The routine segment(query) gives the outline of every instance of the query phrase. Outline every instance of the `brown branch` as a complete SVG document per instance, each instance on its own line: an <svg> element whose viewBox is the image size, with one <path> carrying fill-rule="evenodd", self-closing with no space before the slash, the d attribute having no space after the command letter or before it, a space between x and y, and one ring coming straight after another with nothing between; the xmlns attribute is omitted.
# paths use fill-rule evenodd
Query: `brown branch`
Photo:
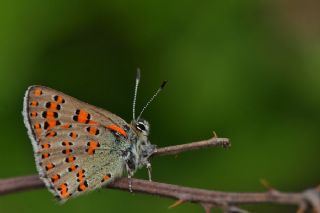
<svg viewBox="0 0 320 213"><path fill-rule="evenodd" d="M197 149L211 147L215 147L220 146L224 148L230 147L231 145L228 138L219 138L213 137L213 138L206 140L196 142L185 144L178 145L160 148L155 150L155 151L152 156L171 155L177 154L183 152Z"/></svg>
<svg viewBox="0 0 320 213"><path fill-rule="evenodd" d="M303 206L312 205L315 211L319 213L320 211L319 207L320 199L319 192L315 189L311 189L298 193L285 193L274 190L258 193L248 193L226 192L208 190L186 187L176 185L136 179L132 179L132 189L134 193L142 193L177 199L179 203L186 202L194 202L210 208L215 207L222 207L220 208L230 207L227 209L236 209L233 205L247 204L268 203L272 203L292 205ZM44 187L43 183L37 175L32 176L27 176L8 179L0 180L0 195L7 194L24 190L40 188ZM128 191L128 178L122 178L107 186L110 188Z"/></svg>
<svg viewBox="0 0 320 213"><path fill-rule="evenodd" d="M256 193L252 192L247 193L227 192L200 189L181 186L163 183L146 181L144 180L132 179L132 189L134 193L142 193L175 199L178 201L171 206L174 207L186 202L191 202L200 204L204 208L206 212L210 212L211 208L215 207L219 207L225 210L225 212L246 212L235 206L243 204L272 203L292 205L295 205L299 207L299 212L304 212L311 206L315 212L320 213L320 188L310 189L302 192L292 193L288 193L280 192L272 188L265 192ZM24 190L40 188L44 187L44 185L37 175L34 175L0 180L0 195L3 195ZM183 145L161 148L158 149L153 156L171 154L176 154L185 151L213 146L221 146L226 147L230 146L228 139L218 138L215 137L208 140ZM128 178L121 178L107 186L110 188L128 191Z"/></svg>

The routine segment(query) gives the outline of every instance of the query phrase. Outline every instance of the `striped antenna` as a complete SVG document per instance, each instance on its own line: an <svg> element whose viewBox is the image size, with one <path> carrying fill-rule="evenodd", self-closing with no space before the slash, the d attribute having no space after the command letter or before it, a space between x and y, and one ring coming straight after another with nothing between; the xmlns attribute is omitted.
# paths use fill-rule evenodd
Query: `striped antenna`
<svg viewBox="0 0 320 213"><path fill-rule="evenodd" d="M136 105L137 93L140 80L140 68L137 68L136 80L134 93L133 106L133 120L135 120L135 109Z"/></svg>
<svg viewBox="0 0 320 213"><path fill-rule="evenodd" d="M154 99L165 86L167 82L168 81L163 81L160 87L159 88L149 100L145 106L144 106L139 115L137 119L138 121L139 119L140 118L142 114L148 106Z"/></svg>

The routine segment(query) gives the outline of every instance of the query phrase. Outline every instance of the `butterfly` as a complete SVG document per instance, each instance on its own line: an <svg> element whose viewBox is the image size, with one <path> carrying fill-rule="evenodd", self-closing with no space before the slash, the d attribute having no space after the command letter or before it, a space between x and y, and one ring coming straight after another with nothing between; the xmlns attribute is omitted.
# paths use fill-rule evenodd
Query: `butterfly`
<svg viewBox="0 0 320 213"><path fill-rule="evenodd" d="M24 123L28 131L28 134L32 142L37 169L40 177L48 188L58 199L62 203L71 198L101 187L110 183L127 172L129 180L134 173L138 169L147 166L150 181L151 179L151 165L148 159L156 149L155 145L151 144L148 138L150 127L149 123L140 117L142 113L162 89L165 85L166 81L163 82L161 86L147 103L137 118L135 116L135 106L138 87L140 80L140 72L138 69L136 80L133 105L133 119L130 124L118 116L108 111L86 103L63 93L47 87L35 85L28 88L25 94L23 108ZM129 188L131 192L131 182L129 181Z"/></svg>

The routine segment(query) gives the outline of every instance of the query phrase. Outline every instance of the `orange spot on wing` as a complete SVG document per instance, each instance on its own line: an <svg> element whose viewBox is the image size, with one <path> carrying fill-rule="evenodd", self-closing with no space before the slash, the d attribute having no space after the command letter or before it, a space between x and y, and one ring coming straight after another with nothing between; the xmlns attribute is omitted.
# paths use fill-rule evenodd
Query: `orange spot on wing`
<svg viewBox="0 0 320 213"><path fill-rule="evenodd" d="M67 157L65 161L69 163L74 162L76 158L74 156L70 156L68 157Z"/></svg>
<svg viewBox="0 0 320 213"><path fill-rule="evenodd" d="M60 179L60 175L58 174L54 175L51 177L51 180L53 183L59 180Z"/></svg>
<svg viewBox="0 0 320 213"><path fill-rule="evenodd" d="M69 172L74 171L78 168L78 165L72 165L72 166L68 168L68 170Z"/></svg>
<svg viewBox="0 0 320 213"><path fill-rule="evenodd" d="M50 162L50 163L47 164L45 168L46 168L47 172L48 171L55 167L55 165L54 164Z"/></svg>
<svg viewBox="0 0 320 213"><path fill-rule="evenodd" d="M51 131L47 133L46 136L47 137L54 137L58 134L54 131Z"/></svg>
<svg viewBox="0 0 320 213"><path fill-rule="evenodd" d="M46 159L51 155L49 153L46 153L42 154L42 159Z"/></svg>
<svg viewBox="0 0 320 213"><path fill-rule="evenodd" d="M66 191L62 191L60 192L61 194L61 198L64 199L65 199L71 196L72 195L68 192Z"/></svg>
<svg viewBox="0 0 320 213"><path fill-rule="evenodd" d="M42 95L42 90L38 88L34 90L34 94L35 96L39 96Z"/></svg>
<svg viewBox="0 0 320 213"><path fill-rule="evenodd" d="M89 155L93 155L94 154L96 149L98 148L96 147L100 147L100 144L98 142L94 141L89 141L87 145L88 145L88 149L86 150Z"/></svg>
<svg viewBox="0 0 320 213"><path fill-rule="evenodd" d="M82 110L80 110L78 117L78 122L83 123L85 123L88 119L88 113L86 111Z"/></svg>
<svg viewBox="0 0 320 213"><path fill-rule="evenodd" d="M101 182L103 182L108 181L111 177L111 175L109 174L107 175L105 175L102 180Z"/></svg>
<svg viewBox="0 0 320 213"><path fill-rule="evenodd" d="M50 144L46 143L44 144L43 144L40 146L44 149L46 149L50 148Z"/></svg>
<svg viewBox="0 0 320 213"><path fill-rule="evenodd" d="M88 127L87 131L91 134L93 135L97 135L99 132L99 130L97 128L93 127Z"/></svg>
<svg viewBox="0 0 320 213"><path fill-rule="evenodd" d="M57 103L51 102L49 109L54 110L56 110L58 105Z"/></svg>
<svg viewBox="0 0 320 213"><path fill-rule="evenodd" d="M64 183L60 185L58 189L60 192L61 198L67 198L71 195L68 191L67 185L68 184Z"/></svg>
<svg viewBox="0 0 320 213"><path fill-rule="evenodd" d="M30 105L34 107L38 106L39 103L36 101L32 101L31 100Z"/></svg>
<svg viewBox="0 0 320 213"><path fill-rule="evenodd" d="M72 150L70 149L66 149L62 151L63 154L67 154L67 155L72 153Z"/></svg>
<svg viewBox="0 0 320 213"><path fill-rule="evenodd" d="M36 124L35 122L34 128L37 129L41 129L41 126L39 122L37 122Z"/></svg>
<svg viewBox="0 0 320 213"><path fill-rule="evenodd" d="M56 126L56 120L48 120L47 123L48 124L48 128L52 128Z"/></svg>
<svg viewBox="0 0 320 213"><path fill-rule="evenodd" d="M46 113L46 117L48 120L52 120L55 119L54 112L55 111L47 111Z"/></svg>
<svg viewBox="0 0 320 213"><path fill-rule="evenodd" d="M71 138L76 139L78 136L76 132L71 132L70 135Z"/></svg>
<svg viewBox="0 0 320 213"><path fill-rule="evenodd" d="M37 116L37 112L31 112L30 115L33 119L34 118Z"/></svg>
<svg viewBox="0 0 320 213"><path fill-rule="evenodd" d="M79 186L81 190L82 191L83 191L87 188L84 184L80 184L80 186Z"/></svg>
<svg viewBox="0 0 320 213"><path fill-rule="evenodd" d="M78 176L77 181L79 182L83 180L85 176L84 174L85 172L83 169L81 170L77 173L77 178Z"/></svg>
<svg viewBox="0 0 320 213"><path fill-rule="evenodd" d="M59 187L58 189L59 191L66 190L67 190L67 184L66 183L62 183Z"/></svg>
<svg viewBox="0 0 320 213"><path fill-rule="evenodd" d="M118 126L114 124L110 124L112 125L108 125L105 127L113 131L117 132L122 135L126 138L127 138L127 132L126 134L125 130Z"/></svg>
<svg viewBox="0 0 320 213"><path fill-rule="evenodd" d="M66 101L61 97L63 96L54 96L54 100L58 103L63 103Z"/></svg>
<svg viewBox="0 0 320 213"><path fill-rule="evenodd" d="M83 191L87 189L88 187L87 181L83 181L83 182L79 184L78 189L78 191Z"/></svg>
<svg viewBox="0 0 320 213"><path fill-rule="evenodd" d="M91 128L89 132L91 134L95 134L96 133L96 129L95 128Z"/></svg>

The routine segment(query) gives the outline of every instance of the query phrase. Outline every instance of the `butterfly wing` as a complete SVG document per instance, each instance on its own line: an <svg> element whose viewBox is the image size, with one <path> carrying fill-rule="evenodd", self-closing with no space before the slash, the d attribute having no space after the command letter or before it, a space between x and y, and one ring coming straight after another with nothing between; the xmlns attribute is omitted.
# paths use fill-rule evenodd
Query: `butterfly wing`
<svg viewBox="0 0 320 213"><path fill-rule="evenodd" d="M129 149L130 145L127 138L127 133L130 129L130 125L119 117L107 111L80 101L72 97L52 89L41 86L30 86L26 92L24 100L24 108L23 113L25 124L28 130L29 137L31 138L38 171L42 179L51 192L63 201L69 198L99 187L110 182L115 178L122 175L125 165L122 156L123 152Z"/></svg>

